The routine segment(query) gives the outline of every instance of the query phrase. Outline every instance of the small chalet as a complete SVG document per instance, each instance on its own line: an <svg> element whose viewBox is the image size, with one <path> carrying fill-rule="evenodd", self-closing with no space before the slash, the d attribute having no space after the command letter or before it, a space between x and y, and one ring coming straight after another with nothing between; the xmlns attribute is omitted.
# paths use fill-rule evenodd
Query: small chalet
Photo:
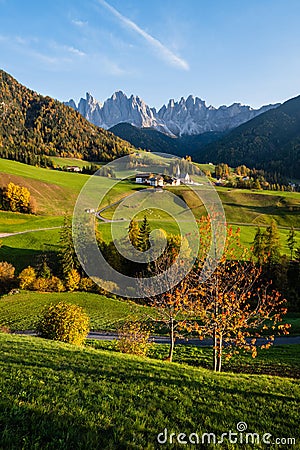
<svg viewBox="0 0 300 450"><path fill-rule="evenodd" d="M135 178L135 182L139 184L147 184L147 180L149 179L150 175L149 173L140 173L142 174L137 174Z"/></svg>
<svg viewBox="0 0 300 450"><path fill-rule="evenodd" d="M66 171L71 172L82 172L82 169L80 167L76 166L67 166L65 169Z"/></svg>
<svg viewBox="0 0 300 450"><path fill-rule="evenodd" d="M153 176L148 179L150 186L154 186L155 187L160 186L160 187L164 186L164 178L161 176Z"/></svg>

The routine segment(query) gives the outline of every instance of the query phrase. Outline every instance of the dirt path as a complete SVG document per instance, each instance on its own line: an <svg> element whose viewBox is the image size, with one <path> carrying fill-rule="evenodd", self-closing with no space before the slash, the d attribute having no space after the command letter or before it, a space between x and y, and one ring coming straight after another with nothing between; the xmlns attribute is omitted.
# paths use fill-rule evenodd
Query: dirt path
<svg viewBox="0 0 300 450"><path fill-rule="evenodd" d="M0 232L0 238L3 238L11 236L18 235L35 232L51 230L55 229L59 229L63 227L62 226L58 226L56 227L40 228L36 229L28 230L17 232L6 233Z"/></svg>

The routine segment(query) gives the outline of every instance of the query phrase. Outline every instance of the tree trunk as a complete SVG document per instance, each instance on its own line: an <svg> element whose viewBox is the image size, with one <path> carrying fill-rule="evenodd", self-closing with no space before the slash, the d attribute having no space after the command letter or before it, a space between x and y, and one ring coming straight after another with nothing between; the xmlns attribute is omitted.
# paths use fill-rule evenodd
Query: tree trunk
<svg viewBox="0 0 300 450"><path fill-rule="evenodd" d="M172 318L170 318L169 325L170 344L169 350L169 354L167 358L168 361L172 362L174 349L175 344L174 327L174 319Z"/></svg>
<svg viewBox="0 0 300 450"><path fill-rule="evenodd" d="M218 354L217 357L218 355L217 371L220 372L221 372L222 364L222 352L223 340L222 335L221 333L218 339L218 351L217 349Z"/></svg>
<svg viewBox="0 0 300 450"><path fill-rule="evenodd" d="M217 350L218 345L216 332L214 329L213 336L213 370L216 371L217 371L217 366L218 358L217 359L218 352L218 348Z"/></svg>

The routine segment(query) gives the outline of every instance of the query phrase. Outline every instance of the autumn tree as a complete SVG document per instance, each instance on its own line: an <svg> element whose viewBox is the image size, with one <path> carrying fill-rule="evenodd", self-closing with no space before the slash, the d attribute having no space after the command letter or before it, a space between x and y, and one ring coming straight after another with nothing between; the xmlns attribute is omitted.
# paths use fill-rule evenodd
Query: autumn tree
<svg viewBox="0 0 300 450"><path fill-rule="evenodd" d="M11 264L7 262L3 261L5 262L0 262L0 294L3 294L9 292L9 290L13 287L15 279L15 267Z"/></svg>
<svg viewBox="0 0 300 450"><path fill-rule="evenodd" d="M138 247L138 243L139 233L140 231L138 223L136 220L132 219L130 222L128 230L128 235L131 242L134 247L136 248Z"/></svg>
<svg viewBox="0 0 300 450"><path fill-rule="evenodd" d="M3 190L2 195L2 204L4 209L14 212L18 212L27 213L31 212L30 202L31 198L30 193L28 189L10 182Z"/></svg>
<svg viewBox="0 0 300 450"><path fill-rule="evenodd" d="M228 164L222 163L221 164L217 164L215 167L215 174L216 178L224 178L228 177L230 173Z"/></svg>
<svg viewBox="0 0 300 450"><path fill-rule="evenodd" d="M19 275L18 280L19 278L19 285L21 289L28 289L30 290L33 286L34 283L36 279L36 272L34 268L30 266L26 267L28 268L23 269Z"/></svg>
<svg viewBox="0 0 300 450"><path fill-rule="evenodd" d="M140 282L140 286L142 286L144 297L146 304L152 308L153 313L148 313L146 317L155 323L163 326L167 328L170 342L167 360L172 362L176 338L180 335L179 330L179 326L183 318L183 311L188 305L188 286L183 275L184 265L182 261L178 261L174 262L174 254L165 252L162 258L159 258L151 264L147 273L147 278L143 278L142 282ZM162 285L165 287L165 292L153 296L152 292ZM173 271L167 271L171 267ZM155 278L160 275L162 278Z"/></svg>
<svg viewBox="0 0 300 450"><path fill-rule="evenodd" d="M240 246L238 234L229 231L225 251L215 270L208 279L201 283L201 278L204 262L203 258L199 260L188 277L187 281L189 288L190 315L197 317L197 321L188 319L184 325L188 331L196 332L201 339L210 336L213 340L213 369L221 372L223 351L226 345L226 353L228 357L242 349L252 352L252 357L256 356L258 343L257 338L269 333L265 343L261 347L268 348L274 339L274 332L287 334L289 325L282 325L282 317L287 311L285 306L286 300L281 298L280 294L274 290L270 292L270 283L263 280L262 276L262 269L258 267L252 262L248 261L246 249L242 256L237 257L235 247ZM212 257L210 263L215 264Z"/></svg>
<svg viewBox="0 0 300 450"><path fill-rule="evenodd" d="M68 273L66 279L66 286L69 291L73 292L73 291L78 289L80 281L80 275L76 269L73 269L69 272Z"/></svg>

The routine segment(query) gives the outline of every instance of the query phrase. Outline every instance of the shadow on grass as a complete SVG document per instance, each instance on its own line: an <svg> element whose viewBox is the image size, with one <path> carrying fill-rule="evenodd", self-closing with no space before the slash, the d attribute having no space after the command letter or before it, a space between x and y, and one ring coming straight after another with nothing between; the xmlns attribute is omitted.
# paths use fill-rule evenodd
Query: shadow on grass
<svg viewBox="0 0 300 450"><path fill-rule="evenodd" d="M50 261L55 259L57 254L56 250L50 248L51 246L46 244L44 250L27 249L19 248L15 248L4 245L0 248L0 261L6 261L10 263L16 268L16 272L18 273L26 267L31 266L35 264L39 255L47 255L47 260Z"/></svg>
<svg viewBox="0 0 300 450"><path fill-rule="evenodd" d="M0 400L0 418L1 427L0 438L1 448L5 448L5 450L28 449L45 449L49 450L72 449L95 449L112 448L116 438L113 425L102 425L84 426L80 420L80 416L74 417L74 415L66 413L50 413L40 412L37 407L17 404L16 402L12 403L4 400Z"/></svg>

